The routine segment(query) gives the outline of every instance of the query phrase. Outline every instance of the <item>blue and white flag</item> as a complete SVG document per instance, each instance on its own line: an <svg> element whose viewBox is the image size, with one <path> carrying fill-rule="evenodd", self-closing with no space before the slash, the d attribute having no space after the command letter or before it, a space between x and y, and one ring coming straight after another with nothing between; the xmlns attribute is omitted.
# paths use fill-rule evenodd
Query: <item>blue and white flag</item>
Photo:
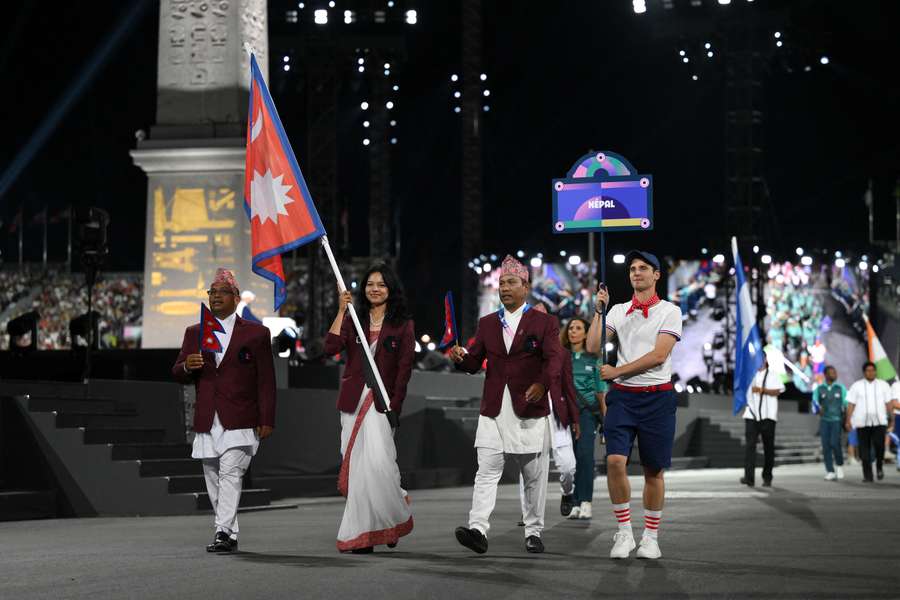
<svg viewBox="0 0 900 600"><path fill-rule="evenodd" d="M760 336L756 323L748 285L745 278L743 267L738 251L736 238L732 236L732 248L734 260L736 283L736 336L735 359L734 388L734 414L738 413L747 403L747 395L752 385L754 376L763 364L764 358Z"/></svg>

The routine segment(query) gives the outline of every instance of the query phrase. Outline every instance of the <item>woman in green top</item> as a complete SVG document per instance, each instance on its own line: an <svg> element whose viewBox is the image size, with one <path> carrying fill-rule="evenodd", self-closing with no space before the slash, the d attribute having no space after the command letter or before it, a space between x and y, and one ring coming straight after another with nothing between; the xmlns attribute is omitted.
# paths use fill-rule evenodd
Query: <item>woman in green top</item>
<svg viewBox="0 0 900 600"><path fill-rule="evenodd" d="M597 427L605 414L605 401L606 383L600 379L596 356L585 351L585 344L589 323L583 319L577 317L570 320L561 331L561 344L570 354L572 369L565 375L572 377L576 394L576 403L579 409L579 422L581 435L575 444L576 466L574 501L574 507L568 518L591 519L594 478L594 450Z"/></svg>

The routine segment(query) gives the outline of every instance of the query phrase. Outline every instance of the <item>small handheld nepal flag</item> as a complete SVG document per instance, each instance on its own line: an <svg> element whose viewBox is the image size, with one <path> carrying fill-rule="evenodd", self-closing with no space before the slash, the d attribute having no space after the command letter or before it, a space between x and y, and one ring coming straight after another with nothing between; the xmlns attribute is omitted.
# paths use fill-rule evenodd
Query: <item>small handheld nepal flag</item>
<svg viewBox="0 0 900 600"><path fill-rule="evenodd" d="M206 351L220 353L223 351L222 345L216 334L225 332L224 327L205 304L201 302L200 321L199 350L201 352Z"/></svg>
<svg viewBox="0 0 900 600"><path fill-rule="evenodd" d="M275 284L274 302L276 312L286 298L285 278L280 255L325 235L325 231L260 70L255 56L251 56L250 104L248 116L244 193L245 209L251 224L251 241L252 271Z"/></svg>
<svg viewBox="0 0 900 600"><path fill-rule="evenodd" d="M455 314L452 291L448 291L445 296L444 304L445 312L445 316L444 333L438 346L441 351L459 339L455 318Z"/></svg>

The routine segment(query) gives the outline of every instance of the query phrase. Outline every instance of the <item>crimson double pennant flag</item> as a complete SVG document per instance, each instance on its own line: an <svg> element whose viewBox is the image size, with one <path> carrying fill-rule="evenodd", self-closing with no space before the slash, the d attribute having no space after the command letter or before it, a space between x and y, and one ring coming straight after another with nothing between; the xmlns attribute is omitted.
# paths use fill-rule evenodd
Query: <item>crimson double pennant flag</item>
<svg viewBox="0 0 900 600"><path fill-rule="evenodd" d="M452 291L448 291L445 296L444 303L445 314L444 325L444 333L438 347L442 351L454 342L458 343L459 337L455 319L455 312Z"/></svg>
<svg viewBox="0 0 900 600"><path fill-rule="evenodd" d="M281 254L322 237L325 231L256 60L255 55L251 55L250 103L248 117L244 192L245 208L251 224L251 265L255 273L273 282L275 287L274 304L276 312L287 297Z"/></svg>
<svg viewBox="0 0 900 600"><path fill-rule="evenodd" d="M201 302L199 337L199 352L205 351L219 353L223 351L222 345L216 334L225 332L224 327L205 304Z"/></svg>

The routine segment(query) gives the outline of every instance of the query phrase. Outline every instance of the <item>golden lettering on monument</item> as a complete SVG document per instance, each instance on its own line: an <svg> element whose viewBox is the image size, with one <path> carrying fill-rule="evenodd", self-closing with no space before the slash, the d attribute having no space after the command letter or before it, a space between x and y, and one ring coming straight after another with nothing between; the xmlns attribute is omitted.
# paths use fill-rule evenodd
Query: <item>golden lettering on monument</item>
<svg viewBox="0 0 900 600"><path fill-rule="evenodd" d="M197 268L193 260L197 252L196 249L190 247L182 250L167 252L153 252L153 265L155 268L175 270L190 273L196 272Z"/></svg>
<svg viewBox="0 0 900 600"><path fill-rule="evenodd" d="M198 232L198 230L233 229L235 225L235 219L210 219L205 200L205 190L201 188L176 188L172 197L170 206L167 205L162 188L158 187L154 192L154 243L166 244L166 232L177 233ZM229 201L233 204L234 191L229 190L223 195L221 187L217 192L217 197L210 204L222 202L226 205Z"/></svg>

